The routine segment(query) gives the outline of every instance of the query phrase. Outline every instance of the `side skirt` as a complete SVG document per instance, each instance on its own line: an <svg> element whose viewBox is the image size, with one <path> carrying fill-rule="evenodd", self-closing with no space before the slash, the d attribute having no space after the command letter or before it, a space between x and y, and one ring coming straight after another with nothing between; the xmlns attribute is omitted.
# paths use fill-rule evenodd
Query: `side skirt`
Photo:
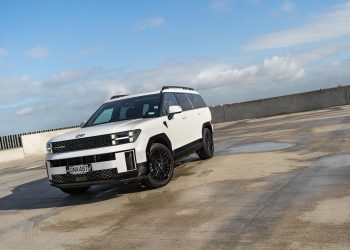
<svg viewBox="0 0 350 250"><path fill-rule="evenodd" d="M181 147L175 150L174 151L174 159L177 160L178 160L191 154L196 152L198 150L202 148L203 144L202 139L199 139L195 141Z"/></svg>

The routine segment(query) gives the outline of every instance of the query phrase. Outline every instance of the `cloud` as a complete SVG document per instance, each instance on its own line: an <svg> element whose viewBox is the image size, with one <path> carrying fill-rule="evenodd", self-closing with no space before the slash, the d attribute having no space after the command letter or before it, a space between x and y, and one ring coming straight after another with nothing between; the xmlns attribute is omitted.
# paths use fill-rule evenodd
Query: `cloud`
<svg viewBox="0 0 350 250"><path fill-rule="evenodd" d="M49 55L49 50L47 48L40 46L32 48L25 52L25 54L28 58L29 57L36 59L42 59L40 60L46 59Z"/></svg>
<svg viewBox="0 0 350 250"><path fill-rule="evenodd" d="M45 81L44 82L45 84L54 85L60 85L71 84L80 81L85 80L92 76L94 76L99 73L103 71L103 69L99 67L98 67L88 70L65 70L55 74L51 76Z"/></svg>
<svg viewBox="0 0 350 250"><path fill-rule="evenodd" d="M299 63L299 64L306 65L306 64L323 62L322 59L323 59L335 56L341 53L348 51L350 51L350 41L347 41L343 42L333 44L317 47L317 48L300 51L291 56L293 60Z"/></svg>
<svg viewBox="0 0 350 250"><path fill-rule="evenodd" d="M350 34L350 2L345 4L339 5L332 9L332 11L318 15L304 24L293 28L263 35L252 40L247 46L247 48L253 50L262 49L285 48L310 43L319 42L344 36Z"/></svg>
<svg viewBox="0 0 350 250"><path fill-rule="evenodd" d="M33 111L33 108L29 107L27 107L16 111L16 115L19 116L29 115L29 114L33 113L34 109Z"/></svg>
<svg viewBox="0 0 350 250"><path fill-rule="evenodd" d="M283 2L280 8L283 12L291 13L295 11L296 9L296 7L294 3L290 1L287 1Z"/></svg>
<svg viewBox="0 0 350 250"><path fill-rule="evenodd" d="M161 26L165 23L164 19L161 17L156 17L152 18L146 19L136 23L134 26L136 29L140 30L144 30L144 29L156 27Z"/></svg>
<svg viewBox="0 0 350 250"><path fill-rule="evenodd" d="M216 12L224 12L230 10L231 6L231 1L229 0L212 0L210 4L210 9Z"/></svg>
<svg viewBox="0 0 350 250"><path fill-rule="evenodd" d="M270 79L273 80L284 81L282 80L298 79L303 78L305 74L305 72L304 68L299 65L295 62L290 59L290 56L283 57L281 56L273 56L275 57L265 59L261 68L261 72L263 72L263 74L270 75Z"/></svg>
<svg viewBox="0 0 350 250"><path fill-rule="evenodd" d="M226 86L247 85L259 82L268 82L282 80L292 81L304 77L305 73L304 68L292 60L290 56L275 56L267 59L257 64L248 65L244 67L238 67L234 65L211 61L201 60L196 60L188 62L182 62L169 64L153 69L135 72L118 80L128 86L134 86L133 92L151 91L159 89L164 85L187 85L195 88L199 90L216 88Z"/></svg>
<svg viewBox="0 0 350 250"><path fill-rule="evenodd" d="M5 56L10 52L4 48L0 48L0 57Z"/></svg>

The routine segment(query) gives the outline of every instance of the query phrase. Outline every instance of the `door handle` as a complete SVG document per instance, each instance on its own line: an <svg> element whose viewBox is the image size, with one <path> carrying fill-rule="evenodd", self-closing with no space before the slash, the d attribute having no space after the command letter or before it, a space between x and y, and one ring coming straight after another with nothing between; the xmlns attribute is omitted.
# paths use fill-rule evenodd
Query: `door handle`
<svg viewBox="0 0 350 250"><path fill-rule="evenodd" d="M188 117L186 116L182 116L182 119L186 119Z"/></svg>

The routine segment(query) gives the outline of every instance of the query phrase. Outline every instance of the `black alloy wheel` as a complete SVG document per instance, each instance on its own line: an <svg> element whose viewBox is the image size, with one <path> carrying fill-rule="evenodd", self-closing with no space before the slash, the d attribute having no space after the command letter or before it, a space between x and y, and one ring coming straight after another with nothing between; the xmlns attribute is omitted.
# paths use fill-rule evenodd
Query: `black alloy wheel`
<svg viewBox="0 0 350 250"><path fill-rule="evenodd" d="M174 161L172 152L164 145L159 143L155 143L151 146L148 158L148 174L144 182L147 187L154 188L158 188L163 186L167 184L171 179L173 175L174 169Z"/></svg>
<svg viewBox="0 0 350 250"><path fill-rule="evenodd" d="M202 137L203 145L202 147L197 153L201 160L202 159L208 159L213 157L214 153L214 144L212 131L207 128L204 128L203 131L203 139Z"/></svg>

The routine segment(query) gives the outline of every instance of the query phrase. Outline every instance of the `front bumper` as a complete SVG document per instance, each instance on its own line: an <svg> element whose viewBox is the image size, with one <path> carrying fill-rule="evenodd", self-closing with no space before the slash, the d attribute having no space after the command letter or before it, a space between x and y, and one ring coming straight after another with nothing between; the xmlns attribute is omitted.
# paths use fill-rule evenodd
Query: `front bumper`
<svg viewBox="0 0 350 250"><path fill-rule="evenodd" d="M79 152L76 153L75 157L69 158L64 158L47 160L46 164L48 176L51 185L58 187L75 187L88 186L100 184L111 183L121 181L127 181L133 179L140 179L147 172L145 163L137 163L135 151L136 150L132 149L110 153L98 154L79 156ZM92 169L88 172L83 174L71 174L68 170L69 166L78 166L81 165L90 165Z"/></svg>

